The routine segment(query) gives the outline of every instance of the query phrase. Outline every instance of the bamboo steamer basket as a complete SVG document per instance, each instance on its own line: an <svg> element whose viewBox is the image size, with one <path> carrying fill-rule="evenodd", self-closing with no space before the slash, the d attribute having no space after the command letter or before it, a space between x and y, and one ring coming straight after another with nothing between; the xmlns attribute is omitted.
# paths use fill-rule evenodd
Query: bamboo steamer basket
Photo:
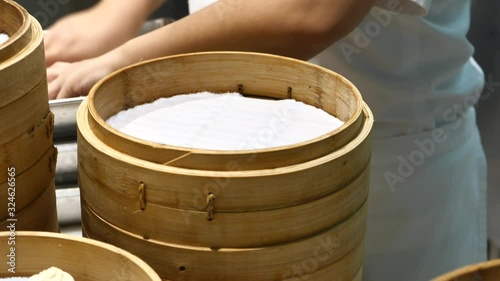
<svg viewBox="0 0 500 281"><path fill-rule="evenodd" d="M308 280L354 280L362 265L364 244L364 233L366 214L366 204L348 219L329 230L317 234L313 236L283 244L257 248L239 248L235 249L199 247L171 244L144 238L117 227L102 219L84 204L82 208L82 227L84 234L88 237L113 244L123 248L140 257L150 264L162 278L173 280L268 280L293 280L297 277L312 277ZM293 269L297 267L310 268L298 276Z"/></svg>
<svg viewBox="0 0 500 281"><path fill-rule="evenodd" d="M217 212L211 221L207 220L207 213L203 211L191 211L149 204L145 211L140 211L137 200L129 199L107 187L103 186L90 176L84 175L84 171L80 172L81 195L86 201L82 203L101 215L106 220L112 222L118 226L143 237L173 243L185 243L195 246L209 245L213 247L252 247L269 245L312 235L340 222L349 216L352 211L360 207L367 198L369 174L368 169L346 188L320 199L307 203L273 210L252 212L224 213ZM135 206L135 209L128 209L124 206ZM275 225L278 220L280 225Z"/></svg>
<svg viewBox="0 0 500 281"><path fill-rule="evenodd" d="M141 63L116 72L102 80L92 89L89 96L81 105L77 113L78 135L79 178L82 202L82 227L85 235L123 247L146 260L164 278L175 280L294 280L296 276L285 277L289 268L311 259L323 239L337 240L338 248L316 263L317 269L303 274L315 280L360 280L363 253L371 144L369 139L374 117L361 99L355 87L342 77L325 69L302 62L274 56L250 53L218 52L182 55ZM346 125L337 130L308 142L272 149L227 152L191 149L161 145L132 138L109 127L103 120L122 110L166 96L207 90L220 93L236 89L248 96L275 99L291 97L321 108L345 121Z"/></svg>
<svg viewBox="0 0 500 281"><path fill-rule="evenodd" d="M0 82L0 91L1 95L0 104L0 108L22 97L37 87L46 76L44 47L43 42L43 31L39 23L25 11L26 10L14 2L9 0L0 0L0 9L2 13L0 20L0 31L6 32L12 37L4 44L0 45Z"/></svg>
<svg viewBox="0 0 500 281"><path fill-rule="evenodd" d="M496 281L500 280L500 260L496 259L498 260L494 260L478 264L469 266L459 269L447 274L445 274L434 279L431 281Z"/></svg>
<svg viewBox="0 0 500 281"><path fill-rule="evenodd" d="M52 134L54 126L54 115L50 112L42 121L40 124L32 128L32 130L23 134L17 138L3 144L0 144L0 171L7 171L8 167L15 167L18 174L23 172L33 166L34 162L42 158L53 145ZM8 177L7 173L0 173L0 183L6 182Z"/></svg>
<svg viewBox="0 0 500 281"><path fill-rule="evenodd" d="M13 1L9 0L0 0L0 10L3 14L0 18L0 32L5 32L10 36L9 40L0 46L0 168L4 171L11 167L15 168L15 202L10 202L7 196L0 196L0 205L6 206L15 204L15 218L9 216L6 208L0 208L0 225L4 226L9 223L11 219L18 219L17 229L26 230L35 230L58 231L54 184L55 164L57 152L53 145L52 136L54 123L53 116L49 109L43 38L43 31L39 23L27 13L25 9ZM5 173L0 173L0 189L4 190L7 195L10 177Z"/></svg>
<svg viewBox="0 0 500 281"><path fill-rule="evenodd" d="M228 170L228 163L238 163L238 168L242 170L265 169L292 165L312 160L330 153L343 146L356 136L362 122L362 98L355 86L340 75L320 67L298 60L271 55L241 52L210 52L174 56L140 63L121 70L100 81L89 93L89 123L95 135L108 145L115 149L141 159L161 164L166 163L170 166L204 170ZM204 90L218 93L231 92L239 92L245 95L262 98L281 99L291 98L322 109L345 122L343 126L327 134L302 143L274 148L239 151L221 151L186 148L168 145L163 145L131 137L112 128L104 120L125 109L153 101L159 98L181 94L198 92Z"/></svg>
<svg viewBox="0 0 500 281"><path fill-rule="evenodd" d="M0 220L0 225L1 229L6 229L11 223L15 222L16 230L23 230L27 231L31 230L42 231L59 232L59 227L57 217L55 190L55 186L52 181L39 196L32 202L23 208L16 208L16 213L13 221L10 217ZM3 205L7 207L7 204Z"/></svg>
<svg viewBox="0 0 500 281"><path fill-rule="evenodd" d="M43 193L49 185L54 180L56 157L57 159L57 150L52 147L46 151L46 152L34 165L34 166L21 173L17 170L14 178L15 182L15 204L16 209L22 209L27 206L36 199L39 195ZM5 191L5 195L0 197L0 204L3 206L7 206L8 199L6 195L9 187L9 182L5 180L0 186L1 190ZM0 219L7 218L7 208L0 208Z"/></svg>
<svg viewBox="0 0 500 281"><path fill-rule="evenodd" d="M32 91L27 93L16 100L0 108L0 145L16 138L33 130L36 125L46 118L49 112L47 81L44 78Z"/></svg>
<svg viewBox="0 0 500 281"><path fill-rule="evenodd" d="M26 232L22 231L16 233L16 276L30 276L50 267L55 266L71 274L75 280L82 281L161 281L158 275L144 262L132 254L111 245L89 239L81 238L60 234L40 232ZM0 232L0 239L6 243L9 236L9 232ZM0 271L0 277L13 277L7 270ZM1 247L1 256L6 259L8 247Z"/></svg>
<svg viewBox="0 0 500 281"><path fill-rule="evenodd" d="M367 197L369 181L368 165L370 158L370 133L373 119L367 107L363 110L367 120L357 138L343 148L324 157L298 165L274 169L230 172L189 170L152 163L123 154L107 146L93 135L88 125L88 114L85 100L78 111L79 183L83 200L100 216L118 226L143 236L171 243L216 247L255 247L298 239L329 228L343 220L360 207ZM213 219L207 220L208 212L206 201L210 194L216 195L213 207ZM213 183L214 178L229 183L223 188L217 188ZM275 225L278 218L284 224ZM297 223L302 221L307 227Z"/></svg>

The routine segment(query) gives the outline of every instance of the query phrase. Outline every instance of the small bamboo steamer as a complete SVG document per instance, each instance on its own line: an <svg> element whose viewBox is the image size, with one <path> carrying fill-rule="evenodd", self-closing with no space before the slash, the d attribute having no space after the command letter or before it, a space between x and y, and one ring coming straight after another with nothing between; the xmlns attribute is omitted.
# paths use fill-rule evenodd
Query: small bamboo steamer
<svg viewBox="0 0 500 281"><path fill-rule="evenodd" d="M369 135L372 125L372 118L368 108L363 112L367 119L357 138L342 149L323 157L303 164L269 170L259 170L231 172L189 170L160 165L131 157L108 147L90 132L87 122L86 100L78 111L79 179L82 197L98 215L118 226L138 234L165 242L210 247L255 247L298 239L331 227L359 208L366 198L368 190L368 166L370 158L370 142ZM214 219L207 221L206 198L211 193L216 195ZM214 178L222 178L229 184L222 189L206 189ZM297 226L297 217L307 224L307 228ZM273 222L278 218L284 223L277 225ZM194 199L201 199L199 204L193 203Z"/></svg>
<svg viewBox="0 0 500 281"><path fill-rule="evenodd" d="M30 276L53 266L60 268L73 276L75 280L82 281L160 281L159 276L144 262L137 257L125 251L111 245L89 239L54 233L16 231L16 276ZM0 240L7 243L10 232L0 232ZM5 260L8 253L8 247L0 247L0 254ZM11 277L14 276L6 270L0 271L0 277Z"/></svg>
<svg viewBox="0 0 500 281"><path fill-rule="evenodd" d="M46 153L49 148L53 146L52 134L54 126L54 115L50 112L42 121L29 132L23 134L17 138L6 143L0 144L0 171L7 171L8 167L12 167L16 168L17 173L21 173L28 169ZM8 173L0 173L0 183L7 181Z"/></svg>
<svg viewBox="0 0 500 281"><path fill-rule="evenodd" d="M311 280L332 280L332 276L337 276L338 280L353 280L362 265L363 255L366 212L366 204L357 212L343 222L328 230L307 238L267 247L230 249L226 248L210 248L171 244L144 238L117 227L104 220L83 204L82 209L82 228L85 235L90 238L106 242L123 248L140 257L153 267L162 278L173 280L230 280L234 281L253 280L293 280L293 268L311 262L315 263L315 273L310 272L315 278Z"/></svg>
<svg viewBox="0 0 500 281"><path fill-rule="evenodd" d="M170 166L204 170L228 170L228 163L238 163L240 170L255 170L287 166L312 160L332 152L342 147L355 137L362 123L362 101L361 96L353 84L338 74L318 66L294 59L265 54L241 52L208 52L173 56L139 63L118 71L98 82L89 93L89 121L91 129L98 138L115 149L141 159ZM194 93L205 90L219 93L230 92L238 92L259 98L282 99L291 98L322 109L345 122L343 126L329 133L311 140L296 144L274 148L239 151L222 151L186 148L159 144L134 138L110 127L104 120L123 110L161 98L186 93Z"/></svg>
<svg viewBox="0 0 500 281"><path fill-rule="evenodd" d="M39 23L32 17L22 18L23 24L17 34L16 32L13 36L0 51L0 58L4 59L0 64L0 92L2 96L0 100L0 109L18 99L29 93L39 85L46 78L45 57L43 41L43 31ZM17 9L23 9L13 2L8 0L0 0L1 4L5 7L10 5ZM29 28L23 36L25 24L29 24ZM26 43L23 49L16 46ZM29 42L25 42L25 38L30 38ZM24 15L25 11L19 12ZM15 54L11 53L17 51Z"/></svg>
<svg viewBox="0 0 500 281"><path fill-rule="evenodd" d="M59 232L60 230L57 217L55 187L53 180L38 197L31 203L21 209L16 208L15 218L11 218L10 217L0 220L0 228L7 231L7 226L14 222L16 230L33 231ZM4 205L7 210L7 203ZM19 199L16 195L16 201ZM10 220L15 219L15 221Z"/></svg>
<svg viewBox="0 0 500 281"><path fill-rule="evenodd" d="M500 280L500 259L490 261L474 265L472 265L459 269L447 274L442 275L432 280L433 281L496 281Z"/></svg>

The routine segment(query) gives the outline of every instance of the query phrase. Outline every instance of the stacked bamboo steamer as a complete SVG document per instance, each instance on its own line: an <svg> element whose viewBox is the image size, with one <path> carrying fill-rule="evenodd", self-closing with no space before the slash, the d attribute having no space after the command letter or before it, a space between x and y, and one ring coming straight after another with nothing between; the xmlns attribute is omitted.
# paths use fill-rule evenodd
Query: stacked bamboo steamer
<svg viewBox="0 0 500 281"><path fill-rule="evenodd" d="M443 275L436 278L431 281L496 281L500 280L500 260L496 259L498 260L494 260L478 264L465 267Z"/></svg>
<svg viewBox="0 0 500 281"><path fill-rule="evenodd" d="M0 277L29 277L51 267L57 267L71 275L77 281L160 281L159 277L150 266L135 256L111 245L89 239L54 233L21 231L16 233L15 240L15 254L17 258L13 264L15 268L15 273L4 270L0 271ZM0 247L0 256L8 258L10 247ZM11 235L3 231L0 235L0 240L6 242Z"/></svg>
<svg viewBox="0 0 500 281"><path fill-rule="evenodd" d="M119 71L100 81L91 91L87 100L80 106L77 117L78 129L79 180L82 200L82 228L86 236L119 246L139 256L151 265L164 280L292 280L298 278L314 280L360 280L362 270L371 145L369 136L374 118L355 87L343 77L326 69L297 60L264 54L232 52L213 52L181 55L140 63ZM204 90L220 93L235 91L258 98L284 99L292 98L322 109L346 122L343 126L325 135L303 143L276 148L247 151L218 151L184 148L158 144L133 138L111 128L104 120L120 111L164 97L197 92Z"/></svg>
<svg viewBox="0 0 500 281"><path fill-rule="evenodd" d="M0 0L0 33L7 33L10 37L8 41L0 45L0 193L0 225L2 229L16 220L16 230L35 230L58 231L55 197L54 177L57 152L52 143L53 117L49 110L42 29L38 22L32 17L18 4L9 0Z"/></svg>

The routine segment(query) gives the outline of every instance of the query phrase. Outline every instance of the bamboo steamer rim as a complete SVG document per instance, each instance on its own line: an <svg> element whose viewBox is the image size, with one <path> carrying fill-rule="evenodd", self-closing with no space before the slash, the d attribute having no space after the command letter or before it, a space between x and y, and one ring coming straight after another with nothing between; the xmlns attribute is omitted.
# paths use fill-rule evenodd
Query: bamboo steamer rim
<svg viewBox="0 0 500 281"><path fill-rule="evenodd" d="M73 242L80 243L86 246L97 248L101 250L108 251L116 254L130 261L134 264L138 266L141 270L151 278L151 281L161 281L160 277L156 273L148 264L136 256L127 251L110 244L87 238L79 237L66 234L48 232L28 231L16 231L16 239L23 239L30 238L34 239L38 238L50 240L57 240L61 241L61 244L65 242ZM2 239L10 236L10 233L6 231L7 232L0 232L0 239L1 237L3 242L6 239ZM80 262L79 260L74 262Z"/></svg>
<svg viewBox="0 0 500 281"><path fill-rule="evenodd" d="M60 230L57 214L55 187L53 179L36 198L26 206L19 210L16 210L15 216L16 220L16 230L23 231L40 231L59 232ZM8 230L6 227L12 223L11 216L0 220L0 228Z"/></svg>
<svg viewBox="0 0 500 281"><path fill-rule="evenodd" d="M319 242L327 237L321 235L309 237L309 239L291 241L287 244L282 244L261 248L241 249L197 248L166 244L152 240L148 240L116 227L97 216L90 210L84 208L83 217L87 223L82 224L82 232L88 237L112 243L128 249L149 262L164 279L171 277L169 271L173 270L178 273L177 268L187 268L186 272L190 271L183 280L225 280L216 278L221 266L237 274L245 274L245 280L261 280L258 276L265 274L278 273L282 275L284 270L291 269L295 265L299 265L322 252L329 255L329 259L318 260L319 266L315 272L319 274L328 273L331 279L332 270L338 274L346 270L351 271L349 278L343 276L337 280L351 280L358 272L362 264L365 235L365 231L361 230L356 239L349 242L336 244L337 238L332 236L331 244L340 246L350 244L342 249L331 248L331 252L327 249L318 250ZM283 278L279 280L295 280L296 278ZM314 278L310 280L332 280ZM165 253L170 254L162 258ZM267 278L265 280L277 280ZM173 280L177 280L174 276Z"/></svg>
<svg viewBox="0 0 500 281"><path fill-rule="evenodd" d="M292 244L303 244L311 242L313 238L328 236L333 231L346 230L352 230L356 223L366 221L368 208L368 200L366 199L354 212L336 224L327 229L318 232L313 235L270 245L264 245L260 247L244 247L238 248L234 247L216 248L205 246L200 246L185 244L178 244L149 238L147 239L140 235L119 227L104 219L94 211L85 203L84 206L85 210L102 223L113 229L117 232L141 241L143 240L155 245L163 247L175 248L180 250L207 253L211 253L215 250L219 253L248 253L271 249L279 249L284 246ZM85 223L82 223L82 229L85 229ZM364 241L364 233L363 236L360 241ZM365 232L366 228L361 230Z"/></svg>
<svg viewBox="0 0 500 281"><path fill-rule="evenodd" d="M30 33L30 39L26 47L0 64L0 79L3 83L0 83L0 92L2 96L0 100L0 108L1 108L21 98L28 93L32 91L46 79L45 59L43 35L43 31L41 26L36 19L30 16L30 29L26 32Z"/></svg>
<svg viewBox="0 0 500 281"><path fill-rule="evenodd" d="M500 259L495 259L497 260L493 260L486 262L467 266L448 273L435 278L431 281L465 281L482 280L482 274L491 270L497 270L497 276L493 275L488 277L493 277L496 279L483 279L486 281L500 280Z"/></svg>
<svg viewBox="0 0 500 281"><path fill-rule="evenodd" d="M23 59L29 54L39 47L40 44L43 43L43 31L40 24L33 18L29 22L28 28L31 30L32 34L31 40L29 45L20 52L19 52L14 56L1 63L0 64L0 71L4 71L6 69L14 65ZM9 41L12 39L10 36Z"/></svg>
<svg viewBox="0 0 500 281"><path fill-rule="evenodd" d="M207 212L181 209L149 203L143 212L137 212L135 208L136 203L133 199L125 201L121 195L106 188L88 180L92 177L80 173L82 205L90 209L104 220L111 222L118 227L154 240L158 240L175 244L184 244L222 248L237 248L262 247L306 237L322 231L340 223L350 216L363 206L368 196L369 169L367 166L360 176L340 190L313 201L281 208L261 211L227 212L216 209L215 217L211 220L207 220ZM276 218L280 218L280 224L279 229L273 227L276 223ZM232 237L229 241L220 237ZM123 207L124 210L119 212L114 211ZM189 218L189 224L185 220L185 216ZM245 222L244 226L240 226L240 222Z"/></svg>
<svg viewBox="0 0 500 281"><path fill-rule="evenodd" d="M77 118L78 130L80 134L88 143L101 152L121 161L125 161L132 166L136 166L157 172L162 172L187 176L234 178L261 177L264 176L274 176L282 174L286 174L310 168L321 165L348 153L354 149L367 138L369 137L373 125L374 117L369 107L362 101L362 111L364 115L364 123L359 133L356 138L337 151L316 159L298 164L275 168L257 170L239 171L221 171L199 170L168 166L133 157L112 148L106 145L90 131L88 119L90 114L89 103L90 97L83 101L79 107L77 114Z"/></svg>
<svg viewBox="0 0 500 281"><path fill-rule="evenodd" d="M7 41L0 45L0 59L2 58L1 53L5 50L9 48L18 40L26 34L30 28L31 23L31 19L29 13L22 6L15 2L11 0L0 0L0 5L9 5L18 12L18 16L22 19L22 24L14 34L10 34L5 30L0 30L0 32L6 32L9 37Z"/></svg>
<svg viewBox="0 0 500 281"><path fill-rule="evenodd" d="M231 155L243 153L262 153L275 152L290 149L299 146L306 146L329 138L345 129L355 123L358 118L362 114L364 102L358 89L348 79L337 73L326 68L297 59L276 55L252 52L222 51L214 52L201 52L175 55L143 61L133 64L109 74L93 86L89 93L88 98L89 102L88 105L89 111L93 119L105 130L112 134L119 136L120 138L129 142L141 144L155 148L175 150L187 153L200 153L210 155ZM110 126L99 114L95 104L95 97L99 88L107 82L123 72L131 69L167 59L186 58L200 56L208 56L213 55L243 55L251 57L255 56L273 59L280 59L292 62L304 66L311 67L334 76L344 84L349 85L356 100L356 111L342 126L324 135L305 141L289 145L275 147L262 149L236 150L220 150L193 148L164 144L141 139L126 134Z"/></svg>

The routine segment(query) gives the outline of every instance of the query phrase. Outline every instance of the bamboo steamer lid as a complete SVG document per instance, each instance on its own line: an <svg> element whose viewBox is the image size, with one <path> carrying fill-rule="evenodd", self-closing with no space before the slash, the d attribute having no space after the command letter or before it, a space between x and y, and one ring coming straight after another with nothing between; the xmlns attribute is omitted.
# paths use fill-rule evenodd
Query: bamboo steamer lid
<svg viewBox="0 0 500 281"><path fill-rule="evenodd" d="M144 238L117 227L102 219L83 204L82 209L82 229L87 237L110 243L123 248L142 258L152 266L162 278L173 280L235 280L291 280L295 278L293 268L304 264L313 263L315 270L306 273L316 280L333 280L328 278L336 276L337 280L353 280L362 265L363 255L366 212L366 204L348 219L336 226L328 230L306 238L281 244L257 248L240 248L236 249L199 247L171 244Z"/></svg>
<svg viewBox="0 0 500 281"><path fill-rule="evenodd" d="M500 280L500 259L490 261L474 265L471 265L440 276L431 281L496 281Z"/></svg>
<svg viewBox="0 0 500 281"><path fill-rule="evenodd" d="M0 82L0 93L1 97L0 102L0 109L6 105L22 97L34 89L46 78L45 59L43 40L43 31L40 25L33 17L29 16L25 10L17 4L9 0L0 0L0 7L6 11L8 16L0 18L0 26L3 26L6 31L18 29L14 34L8 34L12 36L5 44L0 45ZM11 24L6 23L9 19ZM45 82L44 87L47 87Z"/></svg>
<svg viewBox="0 0 500 281"><path fill-rule="evenodd" d="M20 231L16 233L16 272L15 276L30 276L50 267L55 266L69 273L78 281L116 281L120 280L135 281L161 281L158 275L144 262L137 257L123 250L111 245L89 239L54 233ZM5 242L9 236L10 232L0 232L0 239ZM0 253L4 258L8 253L8 247L0 247ZM7 270L0 271L0 277L12 277Z"/></svg>
<svg viewBox="0 0 500 281"><path fill-rule="evenodd" d="M344 219L361 206L367 196L369 181L367 168L370 158L370 142L369 135L373 122L369 109L365 107L366 121L358 137L342 149L321 158L298 165L274 169L228 172L191 170L164 166L138 159L119 152L107 146L91 133L88 126L85 100L78 111L79 176L82 199L100 216L118 226L146 237L174 243L215 247L254 247L297 239L331 227ZM210 194L215 195L212 220L207 220L208 213L207 200ZM212 183L214 178L223 180L228 185L217 189ZM297 225L298 218L309 227ZM284 224L275 225L276 218Z"/></svg>
<svg viewBox="0 0 500 281"><path fill-rule="evenodd" d="M46 187L38 196L35 200L31 202L26 206L22 208L16 209L15 217L15 221L12 221L10 217L0 220L0 227L5 230L9 230L6 228L14 222L15 222L16 231L32 231L30 230L53 232L59 232L60 229L58 223L56 205L55 186L53 181L46 186ZM18 199L16 195L16 204ZM8 206L6 202L5 206Z"/></svg>
<svg viewBox="0 0 500 281"><path fill-rule="evenodd" d="M362 122L362 99L354 85L340 75L321 67L298 60L273 55L241 52L209 52L173 56L139 63L113 73L96 84L89 93L89 121L91 129L104 143L120 151L135 157L161 164L178 167L205 170L228 170L228 163L237 162L240 170L262 169L293 165L318 158L344 146L356 135ZM322 109L345 122L343 126L327 134L302 143L274 148L240 151L222 151L186 148L160 144L131 137L107 125L106 119L123 110L164 97L187 93L194 93L205 90L218 93L231 92L239 92L246 95L262 98L281 99L291 98Z"/></svg>

